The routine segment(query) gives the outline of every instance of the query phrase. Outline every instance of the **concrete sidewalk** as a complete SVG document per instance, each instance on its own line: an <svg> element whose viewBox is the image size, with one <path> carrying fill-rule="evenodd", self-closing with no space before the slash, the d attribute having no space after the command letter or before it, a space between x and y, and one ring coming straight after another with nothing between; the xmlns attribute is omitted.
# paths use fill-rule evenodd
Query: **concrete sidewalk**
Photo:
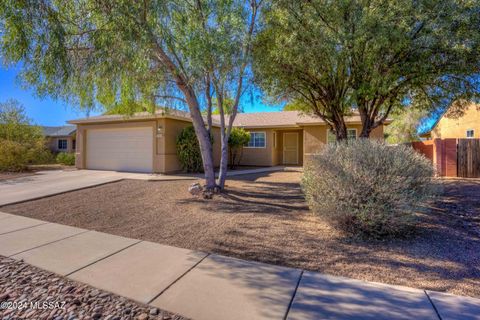
<svg viewBox="0 0 480 320"><path fill-rule="evenodd" d="M456 296L442 293L362 281L243 260L178 248L45 222L0 212L0 255L21 259L33 265L110 292L194 319L400 319L480 319L480 299Z"/></svg>

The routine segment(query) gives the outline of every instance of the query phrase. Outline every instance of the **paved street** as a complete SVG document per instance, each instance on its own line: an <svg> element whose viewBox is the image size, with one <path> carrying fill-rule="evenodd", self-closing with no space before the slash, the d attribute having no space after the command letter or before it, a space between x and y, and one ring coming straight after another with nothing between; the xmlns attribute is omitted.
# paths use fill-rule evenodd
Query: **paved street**
<svg viewBox="0 0 480 320"><path fill-rule="evenodd" d="M11 257L81 282L145 303L195 319L396 319L409 319L480 320L480 300L441 293L330 276L312 272L225 257L116 236L22 217L0 212L0 255Z"/></svg>

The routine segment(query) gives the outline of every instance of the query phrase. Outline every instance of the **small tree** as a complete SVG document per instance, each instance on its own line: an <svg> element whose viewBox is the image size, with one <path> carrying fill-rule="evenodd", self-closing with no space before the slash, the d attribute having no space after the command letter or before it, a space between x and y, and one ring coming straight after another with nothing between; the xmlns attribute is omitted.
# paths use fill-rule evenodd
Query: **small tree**
<svg viewBox="0 0 480 320"><path fill-rule="evenodd" d="M249 144L250 138L250 134L245 129L241 128L233 128L230 135L228 142L229 149L230 153L230 168L233 169L238 165L240 165L241 160L243 153L243 147Z"/></svg>

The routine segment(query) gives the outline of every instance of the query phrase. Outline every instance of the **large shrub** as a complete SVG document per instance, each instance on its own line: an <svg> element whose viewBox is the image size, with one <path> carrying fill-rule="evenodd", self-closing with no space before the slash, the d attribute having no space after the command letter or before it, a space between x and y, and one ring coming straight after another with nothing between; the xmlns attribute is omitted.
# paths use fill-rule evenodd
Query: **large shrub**
<svg viewBox="0 0 480 320"><path fill-rule="evenodd" d="M229 150L229 156L230 168L233 169L240 164L243 152L243 147L249 144L250 138L250 133L242 128L232 128L229 138L228 142Z"/></svg>
<svg viewBox="0 0 480 320"><path fill-rule="evenodd" d="M75 165L75 154L73 153L61 152L57 155L56 160L56 162L60 164L67 165Z"/></svg>
<svg viewBox="0 0 480 320"><path fill-rule="evenodd" d="M15 100L10 100L4 103L0 103L0 171L20 171L26 169L28 164L36 164L48 162L52 160L52 156L46 147L45 140L40 127L31 125L30 119L26 116L24 108Z"/></svg>
<svg viewBox="0 0 480 320"><path fill-rule="evenodd" d="M201 155L200 148L196 134L193 126L188 126L183 129L177 138L176 143L177 155L179 159L180 164L184 172L203 172L203 163Z"/></svg>
<svg viewBox="0 0 480 320"><path fill-rule="evenodd" d="M305 167L302 185L307 201L313 212L318 214L335 227L351 235L378 238L389 236L403 236L411 232L415 224L416 213L423 201L427 199L433 193L433 184L432 180L434 171L430 162L411 148L406 146L389 146L382 142L365 139L361 139L344 143L330 144L319 153L313 156Z"/></svg>

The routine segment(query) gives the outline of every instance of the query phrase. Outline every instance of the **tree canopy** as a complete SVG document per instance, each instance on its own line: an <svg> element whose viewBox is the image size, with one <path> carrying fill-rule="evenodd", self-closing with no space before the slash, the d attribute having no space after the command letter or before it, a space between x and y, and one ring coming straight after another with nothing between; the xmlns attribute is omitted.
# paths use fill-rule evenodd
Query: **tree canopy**
<svg viewBox="0 0 480 320"><path fill-rule="evenodd" d="M411 142L420 140L419 131L424 123L428 115L428 111L424 109L409 106L392 112L392 116L393 122L385 128L386 142L394 144Z"/></svg>
<svg viewBox="0 0 480 320"><path fill-rule="evenodd" d="M222 147L227 145L228 137L245 81L251 75L245 70L250 62L251 42L256 24L257 11L261 1L251 0L202 0L190 1L178 0L140 1L118 0L86 0L78 1L56 0L27 0L23 1L5 0L0 6L0 19L2 26L1 50L4 60L8 63L22 62L22 78L27 85L34 87L39 94L63 99L84 109L100 107L129 115L139 110L154 111L158 104L185 108L189 110L200 146L208 189L216 185L213 169L212 145L209 138L211 126L211 98L217 98L222 120L222 136ZM225 124L223 113L223 97L233 97L234 102L229 122ZM225 150L222 154L222 163L226 166L228 155ZM225 170L221 170L220 185L225 177ZM207 109L207 122L202 116L203 109Z"/></svg>
<svg viewBox="0 0 480 320"><path fill-rule="evenodd" d="M391 111L411 104L425 108L446 108L452 101L462 98L469 100L478 98L480 65L480 3L476 1L436 0L400 0L396 1L368 0L345 0L335 1L323 0L297 1L279 0L272 3L265 13L265 25L256 42L255 53L255 67L257 83L271 95L281 100L299 101L308 107L308 111L326 121L340 139L345 138L343 116L353 111L360 113L363 126L361 137L368 137L371 130L383 123Z"/></svg>

